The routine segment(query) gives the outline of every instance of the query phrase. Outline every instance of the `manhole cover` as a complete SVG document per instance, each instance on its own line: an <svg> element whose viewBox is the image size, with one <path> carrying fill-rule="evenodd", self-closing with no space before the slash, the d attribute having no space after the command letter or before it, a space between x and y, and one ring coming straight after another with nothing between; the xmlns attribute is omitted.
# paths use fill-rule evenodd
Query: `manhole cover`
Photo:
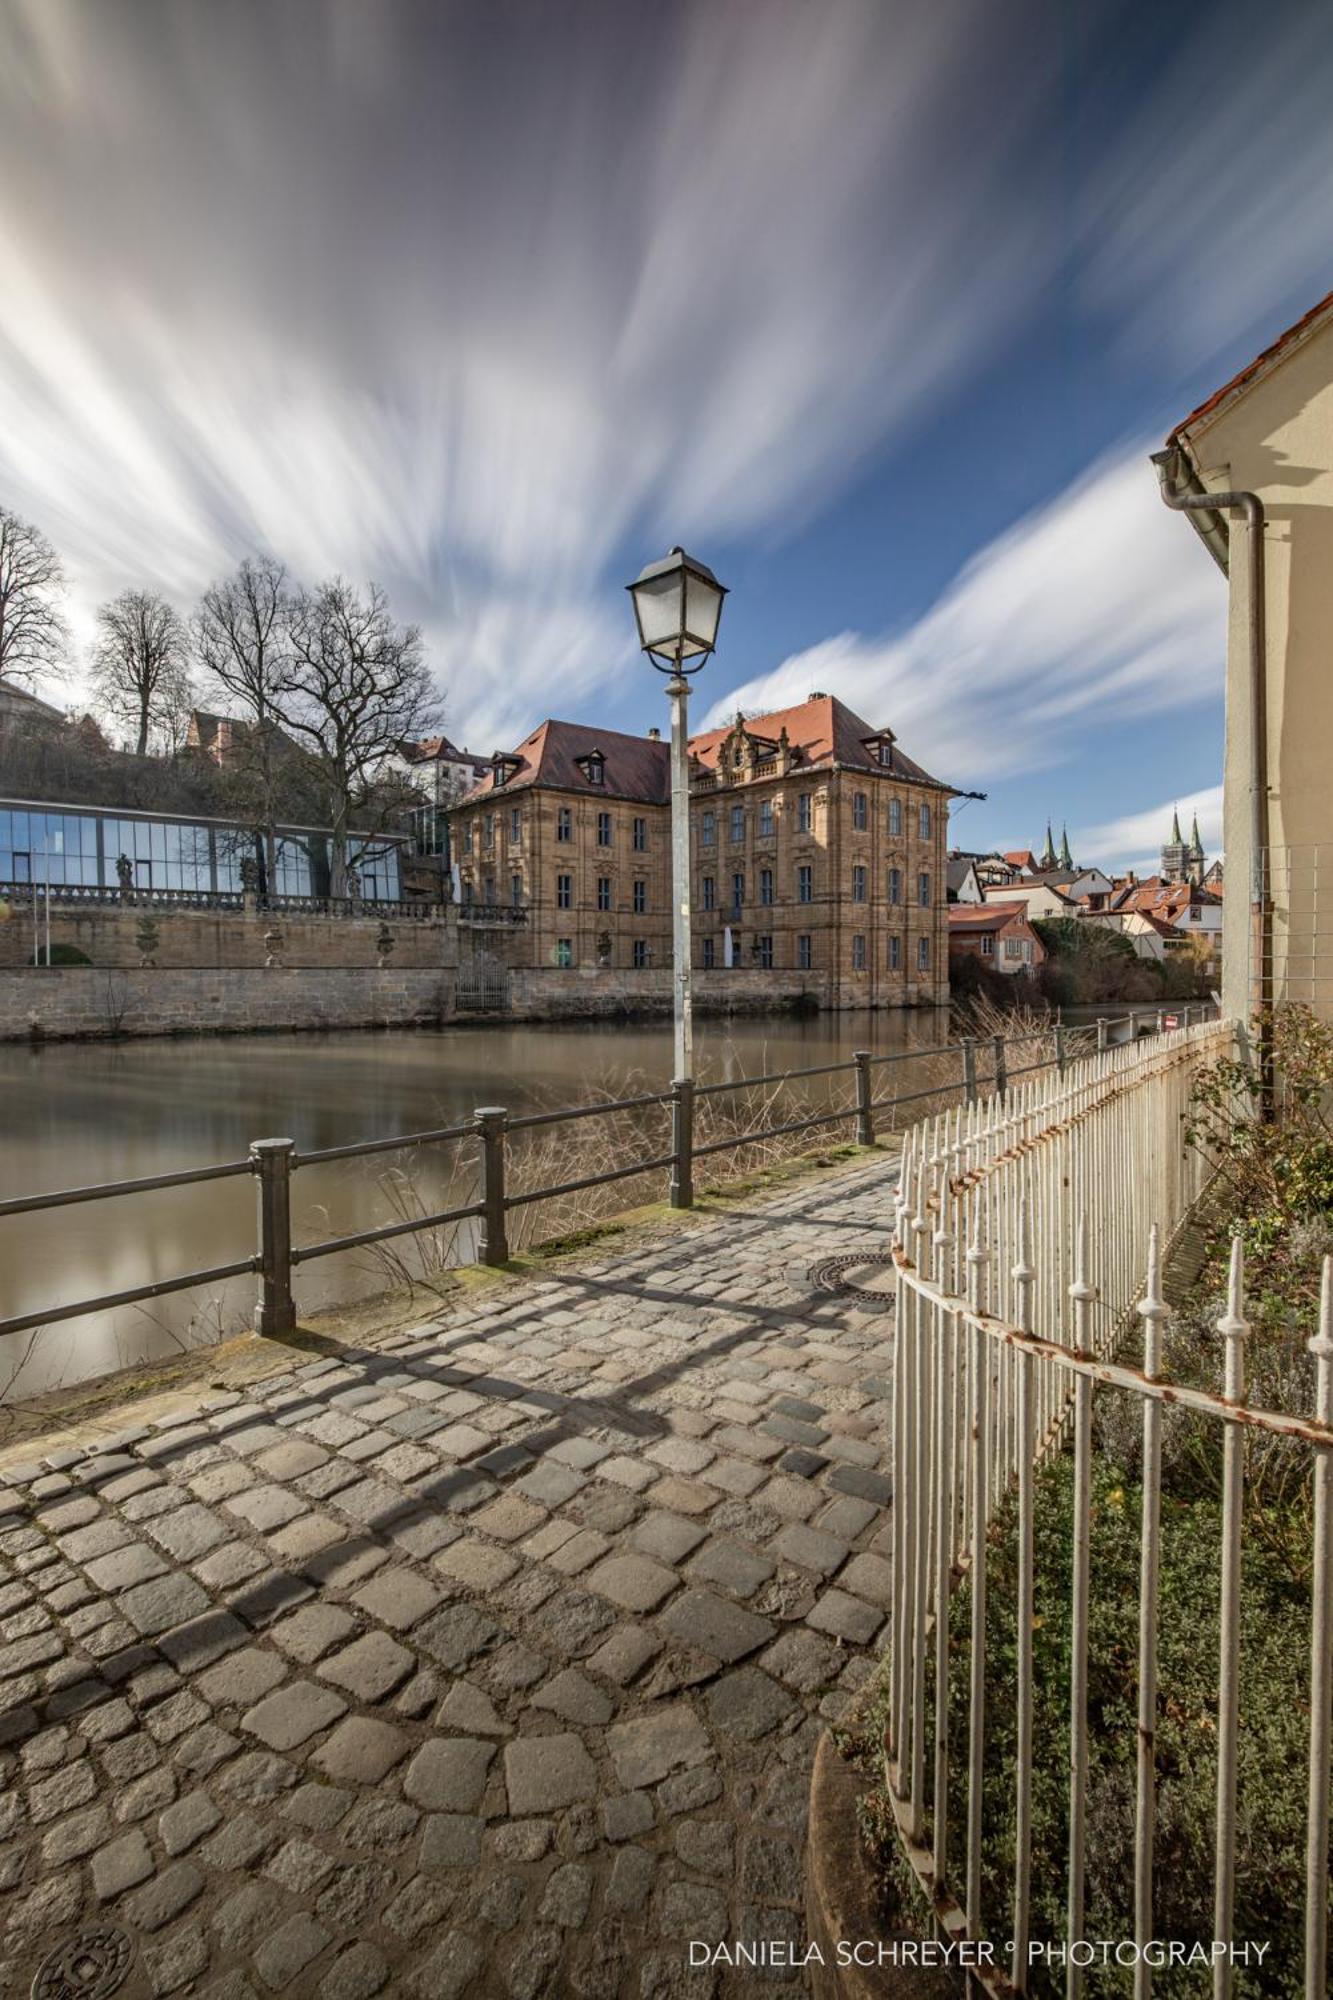
<svg viewBox="0 0 1333 2000"><path fill-rule="evenodd" d="M37 1972L31 1991L33 2000L98 2000L116 1993L123 1986L130 1971L133 1954L132 1940L125 1932L107 1924L80 1932L65 1942L47 1957Z"/></svg>
<svg viewBox="0 0 1333 2000"><path fill-rule="evenodd" d="M852 1274L889 1270L891 1261L888 1257L848 1254L822 1259L809 1269L809 1282L815 1289L831 1295L854 1298L864 1311L887 1312L893 1310L893 1295L857 1282Z"/></svg>

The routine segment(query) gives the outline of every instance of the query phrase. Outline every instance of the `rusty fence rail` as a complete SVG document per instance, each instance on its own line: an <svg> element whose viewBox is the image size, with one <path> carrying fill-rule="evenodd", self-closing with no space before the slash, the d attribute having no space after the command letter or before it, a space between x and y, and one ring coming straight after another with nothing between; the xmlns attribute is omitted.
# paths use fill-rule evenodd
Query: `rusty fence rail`
<svg viewBox="0 0 1333 2000"><path fill-rule="evenodd" d="M509 1261L507 1216L517 1208L653 1172L668 1172L671 1205L691 1207L695 1161L799 1132L849 1124L858 1143L873 1145L885 1111L955 1095L972 1105L993 1094L1003 1100L1017 1079L1053 1067L1062 1072L1082 1047L1108 1047L1118 1035L1135 1040L1169 1031L1169 1022L1210 1011L1205 1002L1174 1010L1140 1009L1075 1028L1058 1023L1038 1034L966 1040L937 1049L857 1053L843 1061L699 1085L679 1079L668 1090L511 1117L506 1107L484 1106L458 1124L300 1152L289 1137L255 1140L244 1160L0 1201L0 1223L17 1216L250 1175L257 1185L257 1228L255 1253L227 1263L0 1319L0 1338L256 1273L259 1279L254 1325L263 1334L288 1332L297 1324L292 1275L299 1266L346 1251L468 1221L478 1224L478 1261L495 1267ZM474 1201L307 1244L292 1241L291 1192L293 1176L304 1168L385 1153L451 1144L476 1147L479 1193ZM515 1135L656 1107L671 1108L670 1147L605 1170L515 1192L508 1187L509 1145ZM849 1102L698 1144L694 1136L696 1100L730 1093L775 1091L813 1079L843 1076L853 1085ZM897 1064L957 1057L958 1080L903 1094L876 1090L876 1080Z"/></svg>
<svg viewBox="0 0 1333 2000"><path fill-rule="evenodd" d="M1166 1253L1196 1209L1207 1170L1183 1132L1200 1068L1234 1046L1231 1028L1213 1021L1077 1059L1001 1096L919 1122L905 1137L894 1222L898 1354L892 1408L895 1469L885 1777L901 1842L943 1934L958 1945L971 1982L995 1996L1028 1993L1043 1947L1058 1942L1067 2000L1086 1990L1093 1571L1093 1397L1129 1399L1142 1439L1142 1513L1138 1596L1122 1606L1131 1646L1136 1641L1137 1714L1125 1724L1124 1767L1134 1775L1133 1867L1119 1887L1137 2000L1148 2000L1159 1842L1157 1720L1173 1691L1159 1682L1163 1412L1220 1429L1219 1617L1199 1638L1217 1657L1213 1958L1203 1984L1227 2000L1237 1939L1239 1597L1249 1442L1263 1434L1312 1454L1309 1711L1303 1994L1313 2000L1327 1992L1331 1686L1333 1686L1333 1284L1326 1258L1318 1328L1306 1343L1317 1364L1314 1409L1306 1414L1260 1409L1245 1397L1245 1315L1240 1237L1234 1242L1215 1389L1171 1382L1162 1365L1170 1308L1162 1295ZM1072 1453L1069 1591L1062 1611L1068 1644L1034 1649L1035 1582L1054 1550L1035 1546L1037 1479L1058 1452ZM1067 1860L1064 1935L1032 1945L1034 1799L1067 1787ZM987 1573L1003 1540L1004 1591L1013 1593L1013 1648L997 1651ZM1068 1715L1068 1741L1034 1740L1034 1714ZM1012 1763L996 1764L993 1739L1010 1740ZM995 1786L1002 1792L1005 1828L997 1843ZM950 1600L966 1584L969 1602L951 1618ZM1296 1783L1297 1773L1266 1772L1267 1781Z"/></svg>

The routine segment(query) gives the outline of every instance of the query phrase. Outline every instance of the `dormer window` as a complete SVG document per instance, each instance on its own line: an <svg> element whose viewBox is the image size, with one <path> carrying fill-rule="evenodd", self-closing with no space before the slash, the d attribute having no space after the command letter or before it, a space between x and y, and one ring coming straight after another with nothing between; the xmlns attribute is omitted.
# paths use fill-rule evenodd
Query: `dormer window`
<svg viewBox="0 0 1333 2000"><path fill-rule="evenodd" d="M600 750L595 749L577 760L579 767L590 785L601 787L605 782L605 756Z"/></svg>
<svg viewBox="0 0 1333 2000"><path fill-rule="evenodd" d="M496 754L492 760L493 783L496 788L504 787L519 769L521 760L512 754Z"/></svg>
<svg viewBox="0 0 1333 2000"><path fill-rule="evenodd" d="M864 740L864 745L876 762L883 768L893 768L893 747L896 740L895 733L890 730L883 730Z"/></svg>

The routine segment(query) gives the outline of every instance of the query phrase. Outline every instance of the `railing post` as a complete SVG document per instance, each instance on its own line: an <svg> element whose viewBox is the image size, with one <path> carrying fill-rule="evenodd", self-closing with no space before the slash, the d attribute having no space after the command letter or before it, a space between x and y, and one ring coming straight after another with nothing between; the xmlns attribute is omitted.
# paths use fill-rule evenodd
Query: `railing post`
<svg viewBox="0 0 1333 2000"><path fill-rule="evenodd" d="M482 1107L475 1110L474 1117L481 1143L481 1201L482 1207L479 1260L482 1264L494 1267L505 1265L508 1261L505 1195L505 1140L508 1112L504 1107Z"/></svg>
<svg viewBox="0 0 1333 2000"><path fill-rule="evenodd" d="M963 1056L965 1100L968 1105L974 1105L977 1100L976 1056L975 1041L967 1036L962 1043Z"/></svg>
<svg viewBox="0 0 1333 2000"><path fill-rule="evenodd" d="M1108 1023L1106 1017L1099 1017L1096 1024L1097 1032L1097 1049L1099 1053L1105 1051L1108 1045Z"/></svg>
<svg viewBox="0 0 1333 2000"><path fill-rule="evenodd" d="M251 1143L250 1156L257 1183L258 1252L261 1284L256 1305L256 1330L265 1337L291 1332L296 1327L296 1310L291 1288L290 1176L295 1146L291 1138L274 1138Z"/></svg>
<svg viewBox="0 0 1333 2000"><path fill-rule="evenodd" d="M1054 1031L1056 1064L1059 1073L1063 1074L1066 1068L1067 1058L1064 1022L1058 1020Z"/></svg>
<svg viewBox="0 0 1333 2000"><path fill-rule="evenodd" d="M676 1078L672 1084L672 1127L671 1134L672 1160L669 1198L672 1209L690 1209L693 1204L693 1144L694 1084L691 1078Z"/></svg>
<svg viewBox="0 0 1333 2000"><path fill-rule="evenodd" d="M1164 1023L1165 1015L1164 1010L1159 1008L1156 1015L1156 1031L1160 1036L1164 1031Z"/></svg>
<svg viewBox="0 0 1333 2000"><path fill-rule="evenodd" d="M856 1110L855 1132L857 1145L873 1148L875 1140L871 1094L870 1051L861 1050L853 1053L852 1059L855 1066Z"/></svg>
<svg viewBox="0 0 1333 2000"><path fill-rule="evenodd" d="M1007 1075L1005 1043L1003 1036L997 1035L993 1038L995 1073L995 1089L997 1097L1003 1100L1007 1092Z"/></svg>

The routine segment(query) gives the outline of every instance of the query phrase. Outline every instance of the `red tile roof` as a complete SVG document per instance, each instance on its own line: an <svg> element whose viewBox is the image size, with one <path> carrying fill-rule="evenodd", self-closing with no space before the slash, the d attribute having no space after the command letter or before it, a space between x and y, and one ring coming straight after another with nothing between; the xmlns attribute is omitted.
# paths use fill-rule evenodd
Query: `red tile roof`
<svg viewBox="0 0 1333 2000"><path fill-rule="evenodd" d="M1333 292L1330 292L1228 381L1175 426L1168 436L1167 446L1175 445L1184 433L1203 418L1211 414L1232 396L1245 388L1272 365L1326 315L1333 311Z"/></svg>
<svg viewBox="0 0 1333 2000"><path fill-rule="evenodd" d="M575 723L547 719L511 752L518 767L503 786L496 787L493 769L467 797L468 803L498 791L505 794L538 785L654 804L667 804L670 796L669 749L665 742ZM593 787L577 760L599 750L604 758L604 783Z"/></svg>
<svg viewBox="0 0 1333 2000"><path fill-rule="evenodd" d="M1026 905L1020 902L1008 903L987 903L980 905L953 904L948 906L947 913L951 928L966 929L999 929L1016 918L1027 922Z"/></svg>
<svg viewBox="0 0 1333 2000"><path fill-rule="evenodd" d="M794 707L745 718L744 727L755 738L775 744L784 728L792 751L800 753L800 766L836 764L898 776L944 790L950 790L892 744L892 764L884 765L866 744L889 732L877 731L835 696L819 694ZM706 769L716 769L720 748L735 727L735 722L691 738L691 752Z"/></svg>

